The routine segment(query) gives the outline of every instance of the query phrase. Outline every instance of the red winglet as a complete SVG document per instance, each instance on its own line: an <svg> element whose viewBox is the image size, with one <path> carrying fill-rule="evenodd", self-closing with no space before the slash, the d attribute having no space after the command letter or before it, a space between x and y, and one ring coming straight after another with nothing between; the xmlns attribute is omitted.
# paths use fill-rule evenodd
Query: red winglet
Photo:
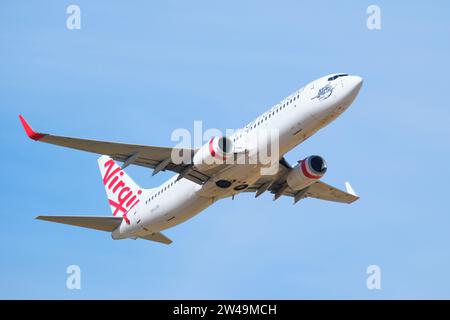
<svg viewBox="0 0 450 320"><path fill-rule="evenodd" d="M29 138L33 139L33 140L37 141L41 139L46 135L44 134L39 133L35 131L31 128L31 127L26 121L21 114L20 116L19 114L19 118L23 126L25 131Z"/></svg>

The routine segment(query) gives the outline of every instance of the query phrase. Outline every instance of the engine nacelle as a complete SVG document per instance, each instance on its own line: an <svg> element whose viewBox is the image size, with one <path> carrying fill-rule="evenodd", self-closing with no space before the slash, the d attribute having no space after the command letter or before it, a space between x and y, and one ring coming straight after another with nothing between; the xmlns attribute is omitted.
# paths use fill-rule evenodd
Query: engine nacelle
<svg viewBox="0 0 450 320"><path fill-rule="evenodd" d="M193 158L193 163L194 167L200 170L206 170L216 166L222 164L233 155L234 146L232 140L226 137L220 136L222 137L212 137L209 142L202 146L195 154Z"/></svg>
<svg viewBox="0 0 450 320"><path fill-rule="evenodd" d="M290 172L287 177L287 182L288 186L294 190L302 190L321 178L325 173L327 169L326 162L322 157L315 155L307 157L303 160L299 161L297 165Z"/></svg>

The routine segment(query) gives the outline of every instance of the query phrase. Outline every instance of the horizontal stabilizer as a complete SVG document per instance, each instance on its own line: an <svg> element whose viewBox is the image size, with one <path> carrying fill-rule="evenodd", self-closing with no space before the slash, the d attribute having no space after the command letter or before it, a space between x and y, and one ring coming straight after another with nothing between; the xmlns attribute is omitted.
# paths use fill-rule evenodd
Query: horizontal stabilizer
<svg viewBox="0 0 450 320"><path fill-rule="evenodd" d="M149 235L144 236L140 236L139 238L147 240L154 241L166 244L171 244L172 242L172 240L171 240L161 233L159 231L158 233L154 233Z"/></svg>
<svg viewBox="0 0 450 320"><path fill-rule="evenodd" d="M65 224L81 227L103 231L111 232L118 227L123 219L122 217L106 216L37 216L36 219Z"/></svg>

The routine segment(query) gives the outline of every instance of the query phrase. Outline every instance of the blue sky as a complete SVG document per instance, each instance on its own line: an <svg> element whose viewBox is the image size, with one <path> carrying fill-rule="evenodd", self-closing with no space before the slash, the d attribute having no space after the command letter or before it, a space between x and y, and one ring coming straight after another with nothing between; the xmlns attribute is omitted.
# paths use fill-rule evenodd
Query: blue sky
<svg viewBox="0 0 450 320"><path fill-rule="evenodd" d="M370 31L366 27L368 1L220 1L168 1L158 4L142 1L130 3L115 1L2 1L0 13L0 140L2 153L0 247L0 298L38 298L235 299L450 298L450 214L448 198L450 113L447 96L450 70L450 27L450 2L380 1L382 30ZM351 206L308 199L294 206L288 198L274 202L268 194L255 200L250 193L219 202L191 220L165 232L175 242L169 247L146 241L111 241L109 234L33 220L38 214L110 214L94 155L34 142L26 139L16 115L23 113L35 129L61 135L171 147L170 133L177 128L193 128L193 120L202 120L205 128L239 128L285 96L314 79L333 72L350 72L366 79L362 91L352 107L337 120L286 156L292 162L313 153L326 157L329 169L324 181L341 187L348 179L362 198ZM153 177L148 169L132 167L127 171L144 187L156 186L171 175L166 172ZM81 7L81 30L66 29L66 7L74 2ZM81 266L81 290L66 289L66 267L73 264ZM381 290L366 289L366 267L373 264L381 266Z"/></svg>

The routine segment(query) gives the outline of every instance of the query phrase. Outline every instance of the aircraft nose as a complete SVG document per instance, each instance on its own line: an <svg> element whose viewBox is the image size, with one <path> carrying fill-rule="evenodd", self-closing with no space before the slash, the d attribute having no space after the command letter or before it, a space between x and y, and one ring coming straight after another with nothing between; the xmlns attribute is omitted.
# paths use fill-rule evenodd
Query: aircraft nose
<svg viewBox="0 0 450 320"><path fill-rule="evenodd" d="M330 79L328 79L328 84L324 88L320 89L316 96L312 98L319 102L315 106L314 110L312 113L313 118L320 121L322 124L330 122L350 106L358 94L363 84L363 80L361 77L354 75L349 75L345 74L337 77L341 79L334 83L333 81L337 79L331 79L332 84L330 85ZM327 88L330 86L332 93L334 89L334 99L326 100L332 95L325 96L324 93L328 91L320 92L325 88ZM315 99L322 94L322 96L327 98Z"/></svg>
<svg viewBox="0 0 450 320"><path fill-rule="evenodd" d="M350 92L350 94L352 97L356 97L356 96L359 92L361 88L363 83L363 79L361 77L354 75L348 77L348 84Z"/></svg>

